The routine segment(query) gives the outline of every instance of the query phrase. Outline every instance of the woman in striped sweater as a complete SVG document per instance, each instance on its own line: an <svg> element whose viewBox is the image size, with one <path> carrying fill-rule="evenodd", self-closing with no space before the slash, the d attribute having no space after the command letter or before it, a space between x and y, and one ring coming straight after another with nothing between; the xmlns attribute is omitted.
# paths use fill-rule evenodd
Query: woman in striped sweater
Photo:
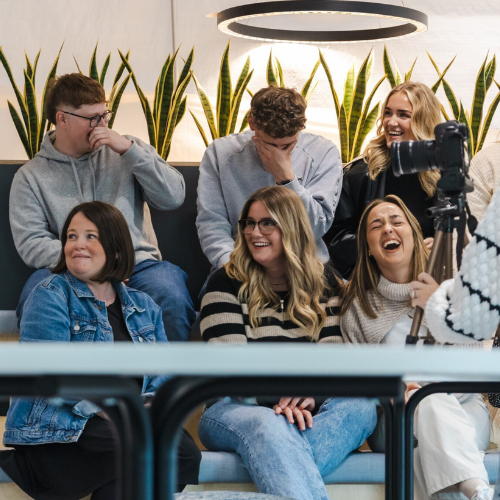
<svg viewBox="0 0 500 500"><path fill-rule="evenodd" d="M326 268L316 256L315 239L302 201L296 193L285 187L268 187L256 191L243 207L236 243L228 264L213 275L208 284L201 311L201 331L205 341L238 343L257 342L342 342L337 314L339 285L334 271ZM376 414L374 402L368 400L336 398L320 402L310 397L284 397L272 402L254 401L249 406L236 399L220 401L209 407L200 420L199 435L207 449L238 452L260 492L307 500L329 500L322 477L334 470L352 450L360 446L375 426Z"/></svg>

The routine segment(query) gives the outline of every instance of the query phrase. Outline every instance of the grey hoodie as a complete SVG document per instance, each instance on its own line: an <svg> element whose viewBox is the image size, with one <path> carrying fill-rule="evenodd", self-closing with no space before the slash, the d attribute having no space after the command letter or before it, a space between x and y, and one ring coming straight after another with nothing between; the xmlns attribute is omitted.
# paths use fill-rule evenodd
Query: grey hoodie
<svg viewBox="0 0 500 500"><path fill-rule="evenodd" d="M152 225L148 204L159 210L169 210L177 208L183 203L185 194L184 180L181 174L162 160L153 147L134 137L125 136L134 143L127 152L120 156L105 145L76 159L60 153L54 148L55 130L45 135L40 151L34 158L19 169L14 178L10 194L10 222L15 245L21 257L27 265L38 269L53 266L57 261L61 251L61 232L68 213L77 205L83 202L98 200L114 205L122 212L129 226L136 255L136 264L148 259L162 260Z"/></svg>
<svg viewBox="0 0 500 500"><path fill-rule="evenodd" d="M246 200L259 188L276 185L273 176L265 170L252 140L253 132L247 131L243 133L233 134L216 140L209 145L201 162L198 186L198 214L196 222L201 248L214 268L219 268L229 261L229 257L234 248L234 238L237 233L238 219ZM292 168L296 178L285 186L296 192L301 198L307 211L316 240L318 255L324 263L329 259L328 250L322 238L332 224L342 185L342 165L337 147L330 141L318 135L301 132L291 156Z"/></svg>

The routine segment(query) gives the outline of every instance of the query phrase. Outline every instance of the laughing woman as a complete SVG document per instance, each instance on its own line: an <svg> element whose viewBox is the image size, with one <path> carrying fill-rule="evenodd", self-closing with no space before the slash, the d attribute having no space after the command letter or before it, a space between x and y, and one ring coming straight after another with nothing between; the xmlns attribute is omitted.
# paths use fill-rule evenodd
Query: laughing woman
<svg viewBox="0 0 500 500"><path fill-rule="evenodd" d="M341 331L346 342L403 345L410 330L414 311L410 298L411 284L425 268L428 254L418 222L401 200L395 196L388 196L383 200L375 200L367 207L362 216L357 237L358 247L358 259L349 283L345 290L341 313ZM414 432L419 444L415 451L415 472L418 485L430 497L447 488L457 489L469 499L478 500L490 500L492 492L488 485L488 475L483 463L483 455L489 444L490 432L489 412L480 394L435 394L425 398L418 406L415 415ZM373 451L382 452L385 445L382 436L383 419L380 419L375 432L368 441ZM419 384L408 384L408 390L418 390ZM425 327L421 327L420 337L426 333Z"/></svg>
<svg viewBox="0 0 500 500"><path fill-rule="evenodd" d="M405 82L392 89L383 104L378 122L377 136L368 145L363 155L347 165L343 180L342 190L332 227L325 238L334 267L347 279L350 275L356 262L356 234L361 216L366 207L375 199L381 199L390 194L399 196L418 220L428 247L432 246L434 231L432 220L425 215L426 209L434 205L437 181L441 175L437 172L421 172L395 177L392 171L390 159L390 148L392 143L413 140L434 139L434 128L442 121L440 103L430 88L419 82Z"/></svg>
<svg viewBox="0 0 500 500"><path fill-rule="evenodd" d="M268 187L256 191L243 206L235 247L228 264L213 275L208 284L201 311L201 329L204 340L212 343L225 342L244 344L251 342L312 342L316 343L341 342L337 313L339 284L332 270L326 269L317 257L314 237L304 205L297 194L285 187ZM243 405L238 399L220 401L207 408L200 421L199 436L208 449L239 453L260 492L307 500L329 500L322 477L334 470L350 452L360 446L374 428L376 417L375 404L370 400L337 398L320 402L311 397L301 398L284 397L266 405Z"/></svg>

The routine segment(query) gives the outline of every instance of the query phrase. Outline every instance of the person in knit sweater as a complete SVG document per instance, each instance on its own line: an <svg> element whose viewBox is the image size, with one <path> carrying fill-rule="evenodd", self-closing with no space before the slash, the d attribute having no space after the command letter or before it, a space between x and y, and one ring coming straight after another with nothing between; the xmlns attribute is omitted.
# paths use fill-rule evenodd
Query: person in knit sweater
<svg viewBox="0 0 500 500"><path fill-rule="evenodd" d="M235 247L228 263L210 278L201 307L201 330L204 341L243 344L250 342L316 342L321 343L342 342L338 321L339 283L333 270L326 268L317 256L315 240L304 204L298 194L284 187L267 187L256 191L244 205L239 221ZM240 455L260 492L305 500L329 500L322 477L333 471L351 451L359 447L376 426L376 405L372 400L360 399L331 398L321 403L310 397L283 397L269 401L255 400L249 405L235 399L219 401L208 408L200 419L199 437L208 450L236 452Z"/></svg>
<svg viewBox="0 0 500 500"><path fill-rule="evenodd" d="M424 241L418 222L400 198L389 194L382 200L374 200L366 209L362 215L357 237L358 257L351 279L344 289L340 325L345 342L403 345L410 330L414 310L410 298L411 284L424 270L429 253ZM414 431L418 444L415 453L415 466L416 482L421 492L431 498L444 490L458 490L469 499L483 500L492 498L482 454L488 447L490 435L489 412L480 394L434 394L424 399L419 405L415 414ZM379 419L377 428L369 443L373 451L383 451L384 441L375 437L383 435L383 419ZM425 315L419 335L425 334L423 330L430 322ZM409 390L418 390L419 384L407 384Z"/></svg>

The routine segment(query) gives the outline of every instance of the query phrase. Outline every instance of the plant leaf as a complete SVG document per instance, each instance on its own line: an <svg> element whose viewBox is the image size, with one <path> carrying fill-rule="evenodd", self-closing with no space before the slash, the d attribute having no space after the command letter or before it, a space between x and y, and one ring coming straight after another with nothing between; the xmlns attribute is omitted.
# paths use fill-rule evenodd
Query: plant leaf
<svg viewBox="0 0 500 500"><path fill-rule="evenodd" d="M368 110L370 109L371 103L374 96L376 92L380 86L386 78L384 75L377 83L372 90L369 96L365 102L361 119L358 120L358 124L356 129L356 133L351 143L352 146L351 157L354 158L359 155L359 151L364 140L361 135L364 125L367 121ZM371 128L365 135L370 132ZM354 151L358 151L357 155Z"/></svg>
<svg viewBox="0 0 500 500"><path fill-rule="evenodd" d="M308 79L301 90L301 94L307 102L312 94L316 85L314 86L312 90L311 89L311 85L318 68L321 63L322 62L318 59Z"/></svg>
<svg viewBox="0 0 500 500"><path fill-rule="evenodd" d="M250 57L248 57L244 65L240 74L235 88L231 102L231 109L233 109L234 102L243 87L242 95L247 85L243 86L249 72L250 64ZM228 121L231 122L231 117Z"/></svg>
<svg viewBox="0 0 500 500"><path fill-rule="evenodd" d="M175 95L173 99L168 121L167 129L165 137L160 155L161 155L163 159L167 159L173 134L177 124L177 119L182 101L183 95L191 78L191 74L188 74L185 79L181 84L176 90Z"/></svg>
<svg viewBox="0 0 500 500"><path fill-rule="evenodd" d="M203 128L198 120L191 110L189 110L190 113L201 135L205 145L207 148L209 145L209 143L206 136L204 131Z"/></svg>
<svg viewBox="0 0 500 500"><path fill-rule="evenodd" d="M209 100L203 88L198 81L193 72L192 75L195 83L200 101L202 105L212 138L213 141L218 137L214 117L211 105Z"/></svg>
<svg viewBox="0 0 500 500"><path fill-rule="evenodd" d="M352 144L355 136L358 123L361 115L363 103L366 93L366 87L371 73L371 69L373 65L373 49L372 49L363 63L357 76L355 90L351 107L348 119L348 129L347 131L349 139L349 144Z"/></svg>
<svg viewBox="0 0 500 500"><path fill-rule="evenodd" d="M113 87L119 81L126 67L122 60L122 62L119 67L115 76L115 78L113 82ZM127 62L129 59L130 53L130 49L124 57Z"/></svg>
<svg viewBox="0 0 500 500"><path fill-rule="evenodd" d="M469 136L469 152L470 158L472 158L474 154L475 145L474 140L472 133L471 124L469 115L468 111L464 109L463 104L460 100L460 122L465 124L468 128Z"/></svg>
<svg viewBox="0 0 500 500"><path fill-rule="evenodd" d="M341 155L343 164L349 162L349 141L347 119L343 103L340 107L339 119L338 122L339 132L341 143Z"/></svg>
<svg viewBox="0 0 500 500"><path fill-rule="evenodd" d="M390 61L387 49L385 45L384 44L383 61L384 69L386 77L392 89L396 86L396 80Z"/></svg>
<svg viewBox="0 0 500 500"><path fill-rule="evenodd" d="M453 63L456 57L457 56L455 56L445 69L439 76L439 78L436 83L432 86L431 90L435 93L436 93L444 77ZM439 75L439 70L438 73Z"/></svg>
<svg viewBox="0 0 500 500"><path fill-rule="evenodd" d="M36 85L36 80L35 82L36 76L36 72L39 59L41 53L41 49L40 49L35 58L33 66L33 75L32 80L34 85Z"/></svg>
<svg viewBox="0 0 500 500"><path fill-rule="evenodd" d="M176 90L178 87L185 79L190 73L192 64L194 57L194 46L193 46L185 62L177 83Z"/></svg>
<svg viewBox="0 0 500 500"><path fill-rule="evenodd" d="M411 79L412 74L418 58L415 58L415 59L410 69L405 75L405 82L410 81Z"/></svg>
<svg viewBox="0 0 500 500"><path fill-rule="evenodd" d="M31 149L34 154L37 150L38 128L39 127L38 114L35 89L31 80L28 76L26 70L23 70L26 92L26 104L30 121L30 125L29 140L31 145Z"/></svg>
<svg viewBox="0 0 500 500"><path fill-rule="evenodd" d="M336 112L337 120L340 116L340 108L338 96L334 87L333 80L329 68L323 55L319 49L319 53L320 61L322 65L328 80L333 99ZM345 115L345 110L344 113Z"/></svg>
<svg viewBox="0 0 500 500"><path fill-rule="evenodd" d="M57 68L59 60L64 44L64 42L61 46L58 54L47 77L42 95L41 113L42 113L38 130L38 137L37 152L39 149L44 135L44 131L46 124L47 120L46 109L46 97L50 81L56 76ZM51 124L50 122L47 127L47 131L50 130Z"/></svg>
<svg viewBox="0 0 500 500"><path fill-rule="evenodd" d="M353 97L354 88L355 72L354 62L353 62L347 73L347 74L344 86L344 94L343 103L346 115L349 116Z"/></svg>
<svg viewBox="0 0 500 500"><path fill-rule="evenodd" d="M246 77L237 94L235 93L233 100L232 107L229 118L229 125L228 134L234 133L239 112L240 106L244 91L250 80L253 74L253 69Z"/></svg>
<svg viewBox="0 0 500 500"><path fill-rule="evenodd" d="M397 69L396 76L396 84L399 85L403 82L399 69Z"/></svg>
<svg viewBox="0 0 500 500"><path fill-rule="evenodd" d="M102 68L99 83L100 81L101 86L104 86L105 79L107 71L109 66L111 55L111 53L109 53L104 63Z"/></svg>
<svg viewBox="0 0 500 500"><path fill-rule="evenodd" d="M229 50L230 42L228 42L226 49L225 49L221 63L219 77L219 96L217 108L218 137L222 137L227 135L229 120L230 108L232 97L232 90L229 61Z"/></svg>
<svg viewBox="0 0 500 500"><path fill-rule="evenodd" d="M99 82L99 76L97 68L97 54L98 42L97 42L92 55L90 64L89 69L89 77L96 81Z"/></svg>
<svg viewBox="0 0 500 500"><path fill-rule="evenodd" d="M485 72L486 62L486 58L479 71L476 82L472 106L471 119L471 129L475 147L478 142L479 129L481 123L486 92ZM474 148L474 153L477 151Z"/></svg>
<svg viewBox="0 0 500 500"><path fill-rule="evenodd" d="M367 115L364 119L361 127L351 154L351 160L355 158L360 155L361 149L365 140L367 136L373 128L375 124L380 111L380 102L378 102Z"/></svg>
<svg viewBox="0 0 500 500"><path fill-rule="evenodd" d="M441 104L440 103L441 111L442 113L445 120L445 121L449 121L450 119L443 105ZM458 122L458 119L457 120Z"/></svg>
<svg viewBox="0 0 500 500"><path fill-rule="evenodd" d="M78 70L80 74L84 74L83 73L74 55L73 54L73 58Z"/></svg>
<svg viewBox="0 0 500 500"><path fill-rule="evenodd" d="M23 124L16 110L9 100L7 101L10 113L16 129L24 147L26 153L29 159L32 159L34 155L33 155L29 141Z"/></svg>
<svg viewBox="0 0 500 500"><path fill-rule="evenodd" d="M241 133L242 132L248 127L248 118L250 114L251 110L250 108L245 114L242 121L239 132Z"/></svg>
<svg viewBox="0 0 500 500"><path fill-rule="evenodd" d="M167 131L171 109L173 104L172 101L174 94L174 72L175 62L180 46L175 52L170 61L166 70L162 85L159 88L159 98L156 121L156 142L159 148L163 145ZM161 156L162 154L163 148L157 150Z"/></svg>
<svg viewBox="0 0 500 500"><path fill-rule="evenodd" d="M170 63L171 55L169 54L165 62L162 67L161 71L156 84L153 105L153 115L155 123L157 123L158 115L158 110L161 99L160 94L161 89L163 89L165 75Z"/></svg>
<svg viewBox="0 0 500 500"><path fill-rule="evenodd" d="M275 85L275 86L279 86L274 72L273 65L272 52L272 48L270 51L267 67L266 77L268 86Z"/></svg>
<svg viewBox="0 0 500 500"><path fill-rule="evenodd" d="M486 87L486 92L488 92L489 88L490 88L493 81L496 70L496 57L495 54L490 62L486 67L485 79Z"/></svg>
<svg viewBox="0 0 500 500"><path fill-rule="evenodd" d="M119 105L123 94L126 87L130 80L132 75L129 73L123 81L120 86L117 92L111 105L111 110L114 114L108 124L108 128L112 129L114 122L116 118Z"/></svg>
<svg viewBox="0 0 500 500"><path fill-rule="evenodd" d="M3 51L2 47L0 45L0 61L4 67L5 70L13 88L18 104L20 108L26 130L27 130L29 135L30 124L28 115L28 111L23 97L20 92L16 84L11 71L10 67Z"/></svg>
<svg viewBox="0 0 500 500"><path fill-rule="evenodd" d="M33 73L33 68L29 59L26 52L25 52L26 70L29 79L32 79Z"/></svg>
<svg viewBox="0 0 500 500"><path fill-rule="evenodd" d="M285 87L285 83L284 78L282 67L277 57L275 57L277 70L278 74L279 84L280 87Z"/></svg>
<svg viewBox="0 0 500 500"><path fill-rule="evenodd" d="M487 113L483 126L478 146L476 148L475 153L478 153L482 149L492 121L494 115L500 102L500 91L495 97L490 106Z"/></svg>
<svg viewBox="0 0 500 500"><path fill-rule="evenodd" d="M177 126L180 122L184 116L185 114L187 102L187 96L185 96L181 102L177 116L177 118L175 126Z"/></svg>

